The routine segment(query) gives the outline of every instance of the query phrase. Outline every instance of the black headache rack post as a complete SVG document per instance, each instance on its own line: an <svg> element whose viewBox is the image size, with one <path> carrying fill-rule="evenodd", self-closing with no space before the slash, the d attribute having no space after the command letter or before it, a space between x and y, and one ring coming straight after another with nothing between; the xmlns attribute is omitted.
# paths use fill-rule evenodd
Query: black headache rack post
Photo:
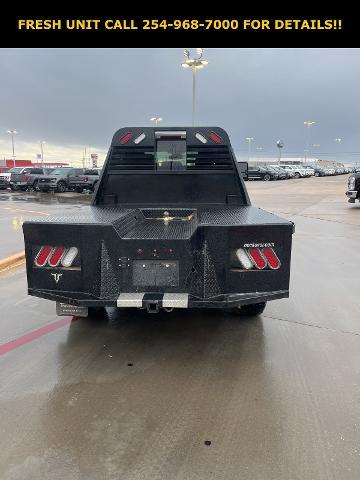
<svg viewBox="0 0 360 480"><path fill-rule="evenodd" d="M238 164L226 132L219 127L144 128L131 127L118 130L114 136L97 186L93 205L83 214L23 223L24 227L29 294L59 302L59 313L69 314L69 305L84 308L94 306L145 307L149 310L195 307L227 308L259 303L288 296L293 223L251 205L242 176L247 169Z"/></svg>

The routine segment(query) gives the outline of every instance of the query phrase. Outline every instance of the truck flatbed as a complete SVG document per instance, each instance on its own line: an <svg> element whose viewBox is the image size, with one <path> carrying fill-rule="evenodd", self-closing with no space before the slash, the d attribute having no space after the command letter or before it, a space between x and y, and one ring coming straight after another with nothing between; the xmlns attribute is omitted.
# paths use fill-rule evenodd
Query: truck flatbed
<svg viewBox="0 0 360 480"><path fill-rule="evenodd" d="M288 296L291 251L292 223L264 210L251 206L240 171L225 132L217 127L197 129L122 129L115 134L96 192L94 204L73 215L49 217L24 223L29 294L55 300L66 306L92 307L98 306L136 307L156 311L162 307L166 309L192 307L233 308L240 310L250 304L259 306L269 300ZM148 141L140 150L137 142L138 138Z"/></svg>

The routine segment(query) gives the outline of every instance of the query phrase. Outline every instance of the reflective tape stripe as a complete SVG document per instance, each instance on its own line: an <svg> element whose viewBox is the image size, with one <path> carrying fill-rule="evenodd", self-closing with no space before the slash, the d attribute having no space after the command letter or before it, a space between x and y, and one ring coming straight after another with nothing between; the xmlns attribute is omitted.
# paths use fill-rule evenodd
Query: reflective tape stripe
<svg viewBox="0 0 360 480"><path fill-rule="evenodd" d="M188 299L189 295L186 293L165 293L163 297L162 304L163 307L168 308L188 308Z"/></svg>
<svg viewBox="0 0 360 480"><path fill-rule="evenodd" d="M117 307L142 307L142 300L145 294L143 293L121 293L118 298L117 301Z"/></svg>

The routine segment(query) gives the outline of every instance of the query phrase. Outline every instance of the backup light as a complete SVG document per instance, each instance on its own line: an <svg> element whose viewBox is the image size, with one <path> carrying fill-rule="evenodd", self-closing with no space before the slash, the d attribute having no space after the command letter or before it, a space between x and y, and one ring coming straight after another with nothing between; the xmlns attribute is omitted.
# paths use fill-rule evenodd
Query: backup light
<svg viewBox="0 0 360 480"><path fill-rule="evenodd" d="M253 263L244 249L240 248L236 250L236 255L237 257L244 269L249 270L253 267Z"/></svg>
<svg viewBox="0 0 360 480"><path fill-rule="evenodd" d="M134 139L134 143L137 144L138 144L144 140L146 136L145 133L140 134L137 138Z"/></svg>
<svg viewBox="0 0 360 480"><path fill-rule="evenodd" d="M205 144L206 142L207 144L207 139L201 134L200 133L196 133L195 136L198 140Z"/></svg>
<svg viewBox="0 0 360 480"><path fill-rule="evenodd" d="M78 253L78 248L76 247L71 247L62 258L62 265L65 267L70 267L75 259Z"/></svg>

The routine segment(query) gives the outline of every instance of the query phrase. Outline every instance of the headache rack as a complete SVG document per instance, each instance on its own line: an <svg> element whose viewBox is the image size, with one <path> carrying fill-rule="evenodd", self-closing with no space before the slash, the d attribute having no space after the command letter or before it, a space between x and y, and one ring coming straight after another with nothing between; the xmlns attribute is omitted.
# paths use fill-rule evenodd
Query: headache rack
<svg viewBox="0 0 360 480"><path fill-rule="evenodd" d="M115 146L111 150L109 161L109 173L113 173L131 171L156 171L157 167L155 150L145 146L133 146L129 147ZM228 146L217 145L211 146L188 145L186 153L186 167L184 170L196 171L211 170L222 170L233 171L234 167Z"/></svg>

